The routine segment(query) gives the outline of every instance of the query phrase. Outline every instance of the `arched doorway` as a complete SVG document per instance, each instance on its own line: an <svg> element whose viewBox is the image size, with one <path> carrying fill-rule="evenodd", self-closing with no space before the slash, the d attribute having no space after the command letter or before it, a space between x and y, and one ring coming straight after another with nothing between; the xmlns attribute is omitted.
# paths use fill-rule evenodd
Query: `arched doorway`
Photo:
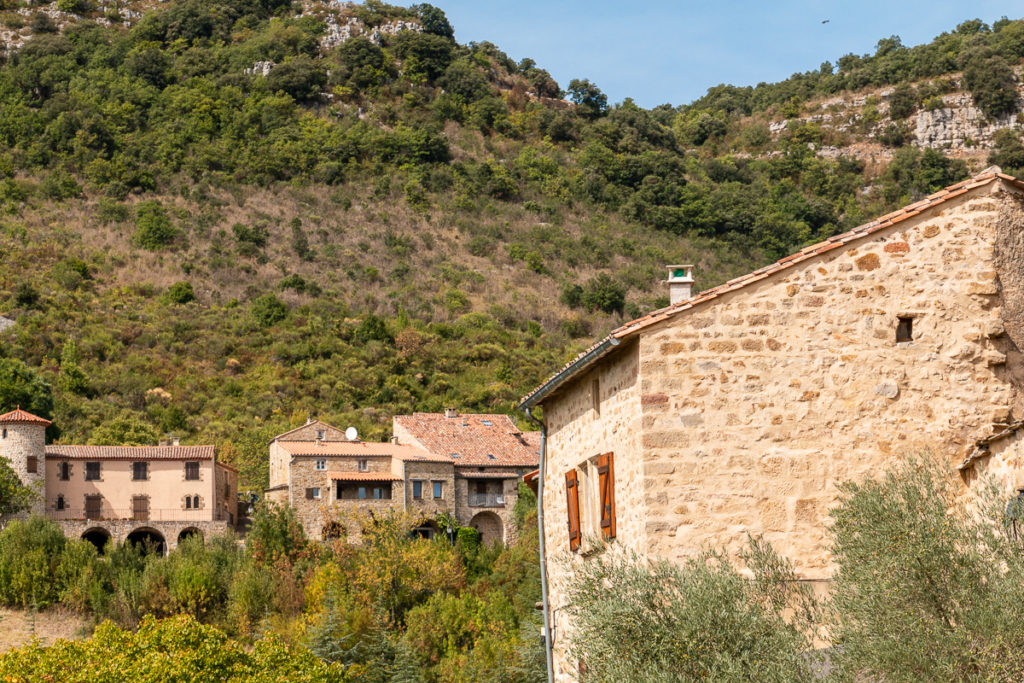
<svg viewBox="0 0 1024 683"><path fill-rule="evenodd" d="M187 527L178 534L177 541L179 545L188 538L197 537L201 543L204 539L203 534L201 530L195 527Z"/></svg>
<svg viewBox="0 0 1024 683"><path fill-rule="evenodd" d="M434 538L440 533L440 529L437 523L432 520L424 520L416 527L411 530L410 535L413 538L421 538L429 540Z"/></svg>
<svg viewBox="0 0 1024 683"><path fill-rule="evenodd" d="M93 527L85 531L81 536L82 539L87 541L94 545L100 554L102 554L107 543L111 538L111 534L105 529L101 527Z"/></svg>
<svg viewBox="0 0 1024 683"><path fill-rule="evenodd" d="M126 538L126 543L134 544L140 547L144 553L156 552L162 555L166 553L166 542L164 536L158 531L150 527L141 527L132 531Z"/></svg>
<svg viewBox="0 0 1024 683"><path fill-rule="evenodd" d="M469 525L480 533L481 539L481 544L486 547L498 542L504 542L503 525L499 516L493 512L487 511L479 513L472 518Z"/></svg>

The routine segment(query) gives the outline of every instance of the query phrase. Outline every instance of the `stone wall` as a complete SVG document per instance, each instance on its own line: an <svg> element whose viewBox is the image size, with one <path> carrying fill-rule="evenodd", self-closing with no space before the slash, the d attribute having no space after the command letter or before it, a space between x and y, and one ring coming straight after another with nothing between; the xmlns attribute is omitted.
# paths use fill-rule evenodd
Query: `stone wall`
<svg viewBox="0 0 1024 683"><path fill-rule="evenodd" d="M0 457L6 458L14 472L24 484L40 494L40 498L32 507L31 511L40 514L45 511L45 474L46 470L45 447L45 426L39 424L23 423L9 423L1 426L6 432L6 438L0 439ZM27 470L30 456L36 458L36 470L33 474Z"/></svg>
<svg viewBox="0 0 1024 683"><path fill-rule="evenodd" d="M516 540L518 532L514 522L513 512L518 498L519 471L524 468L500 468L496 467L482 468L463 468L462 472L468 472L472 475L494 474L500 484L504 504L484 507L470 505L470 494L479 478L467 478L459 475L458 469L455 476L455 516L463 526L474 526L474 518L481 513L490 512L497 516L500 526L498 538L508 545ZM510 474L518 475L513 478Z"/></svg>
<svg viewBox="0 0 1024 683"><path fill-rule="evenodd" d="M874 475L899 456L928 450L957 463L978 439L1009 418L1015 390L1006 370L995 246L1001 206L993 197L982 196L934 210L833 255L799 265L783 276L752 286L643 334L640 345L644 419L643 450L649 550L674 560L697 553L705 542L737 551L749 533L762 534L808 578L826 578L831 572L825 524L839 482ZM913 317L913 342L896 344L898 317Z"/></svg>
<svg viewBox="0 0 1024 683"><path fill-rule="evenodd" d="M224 521L151 521L143 522L132 520L115 520L103 521L81 520L56 520L67 538L75 539L82 538L86 532L102 529L118 544L123 544L131 533L138 531L151 530L156 532L165 539L166 550L172 550L177 547L179 537L183 532L197 530L206 540L212 535L225 532L230 526Z"/></svg>
<svg viewBox="0 0 1024 683"><path fill-rule="evenodd" d="M565 473L591 458L606 452L614 452L617 506L617 545L642 551L646 548L646 513L642 503L645 494L640 445L641 415L639 372L639 346L634 342L624 342L618 351L564 390L557 398L544 404L544 418L549 430L544 477L544 528L549 578L549 600L556 671L559 679L572 678L575 668L565 657L570 625L565 610L566 583L572 563L583 561L581 554L572 555L569 551ZM595 378L599 395L600 414L595 410L593 393Z"/></svg>
<svg viewBox="0 0 1024 683"><path fill-rule="evenodd" d="M404 500L406 508L411 512L420 513L426 518L431 518L441 512L455 513L455 489L454 468L451 463L406 461L404 465L406 486ZM442 482L442 499L433 499L433 484L436 480ZM414 493L413 481L422 481L422 498L417 500L413 497Z"/></svg>

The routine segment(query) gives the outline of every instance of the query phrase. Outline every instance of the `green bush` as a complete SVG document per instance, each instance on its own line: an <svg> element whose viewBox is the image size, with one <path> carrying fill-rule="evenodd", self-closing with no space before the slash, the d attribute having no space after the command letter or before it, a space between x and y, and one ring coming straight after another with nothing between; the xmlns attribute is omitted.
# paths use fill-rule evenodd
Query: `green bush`
<svg viewBox="0 0 1024 683"><path fill-rule="evenodd" d="M64 534L57 524L38 516L33 516L24 521L11 521L0 533L0 599L4 604L27 609L42 609L59 601L64 587L55 578L66 542Z"/></svg>
<svg viewBox="0 0 1024 683"><path fill-rule="evenodd" d="M568 586L569 611L574 625L570 638L570 655L595 680L691 681L696 680L742 681L814 681L815 659L809 637L819 613L809 586L799 583L791 566L766 544L752 539L741 560L753 574L753 581L741 576L724 555L708 551L680 564L645 560L631 555L602 556L576 565Z"/></svg>
<svg viewBox="0 0 1024 683"><path fill-rule="evenodd" d="M266 294L254 300L251 305L251 314L258 324L264 327L269 327L282 321L287 317L288 309L285 304L272 294Z"/></svg>
<svg viewBox="0 0 1024 683"><path fill-rule="evenodd" d="M1024 636L1017 607L1024 598L1024 550L1006 499L984 485L977 487L982 494L977 506L965 507L958 475L935 458L927 455L897 461L883 477L840 486L840 504L832 510L832 553L838 567L833 584L834 638L843 646L835 649L833 663L838 680L1020 680L1024 675Z"/></svg>
<svg viewBox="0 0 1024 683"><path fill-rule="evenodd" d="M180 281L169 287L164 296L165 301L174 304L185 304L195 300L195 293L192 284L186 281Z"/></svg>
<svg viewBox="0 0 1024 683"><path fill-rule="evenodd" d="M173 246L179 238L179 232L173 225L164 208L158 200L146 200L138 204L136 208L136 228L134 236L135 243L142 248L153 251Z"/></svg>

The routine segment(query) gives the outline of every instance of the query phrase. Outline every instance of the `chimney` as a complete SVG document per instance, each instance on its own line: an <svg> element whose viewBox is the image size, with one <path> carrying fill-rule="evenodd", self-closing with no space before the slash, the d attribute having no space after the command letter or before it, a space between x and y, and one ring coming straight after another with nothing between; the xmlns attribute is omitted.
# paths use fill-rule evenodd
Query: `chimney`
<svg viewBox="0 0 1024 683"><path fill-rule="evenodd" d="M459 416L457 409L453 408L445 408L445 418L455 418Z"/></svg>
<svg viewBox="0 0 1024 683"><path fill-rule="evenodd" d="M396 435L392 435L391 440L390 440L393 445L398 445L399 443L399 437Z"/></svg>
<svg viewBox="0 0 1024 683"><path fill-rule="evenodd" d="M669 278L665 281L669 286L670 304L676 304L692 297L693 274L693 265L671 265L667 267L669 271Z"/></svg>
<svg viewBox="0 0 1024 683"><path fill-rule="evenodd" d="M172 435L170 437L170 445L175 447L180 446L180 438L176 436Z"/></svg>

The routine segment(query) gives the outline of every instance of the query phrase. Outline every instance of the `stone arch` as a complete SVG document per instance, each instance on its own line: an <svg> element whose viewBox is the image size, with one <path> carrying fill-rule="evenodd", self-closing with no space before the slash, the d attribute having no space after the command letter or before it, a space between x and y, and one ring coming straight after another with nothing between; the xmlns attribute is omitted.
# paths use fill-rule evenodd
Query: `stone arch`
<svg viewBox="0 0 1024 683"><path fill-rule="evenodd" d="M418 525L411 530L410 537L417 538L432 539L441 534L441 529L435 520L431 519L426 519L421 521Z"/></svg>
<svg viewBox="0 0 1024 683"><path fill-rule="evenodd" d="M342 538L346 532L345 527L337 521L329 521L321 528L322 540L327 541Z"/></svg>
<svg viewBox="0 0 1024 683"><path fill-rule="evenodd" d="M106 529L102 527L92 527L81 533L81 538L89 542L95 546L99 553L103 553L106 543L111 540L111 533Z"/></svg>
<svg viewBox="0 0 1024 683"><path fill-rule="evenodd" d="M484 546L489 546L496 542L504 542L504 532L502 520L496 513L489 511L485 511L477 514L470 520L470 526L477 530L481 536L481 544Z"/></svg>
<svg viewBox="0 0 1024 683"><path fill-rule="evenodd" d="M143 526L135 529L127 535L126 542L138 545L142 547L144 552L156 552L162 555L167 553L167 544L164 535L158 530L152 527Z"/></svg>
<svg viewBox="0 0 1024 683"><path fill-rule="evenodd" d="M198 528L190 526L181 530L177 537L177 544L181 544L185 540L196 535L202 542L204 538L203 532Z"/></svg>

